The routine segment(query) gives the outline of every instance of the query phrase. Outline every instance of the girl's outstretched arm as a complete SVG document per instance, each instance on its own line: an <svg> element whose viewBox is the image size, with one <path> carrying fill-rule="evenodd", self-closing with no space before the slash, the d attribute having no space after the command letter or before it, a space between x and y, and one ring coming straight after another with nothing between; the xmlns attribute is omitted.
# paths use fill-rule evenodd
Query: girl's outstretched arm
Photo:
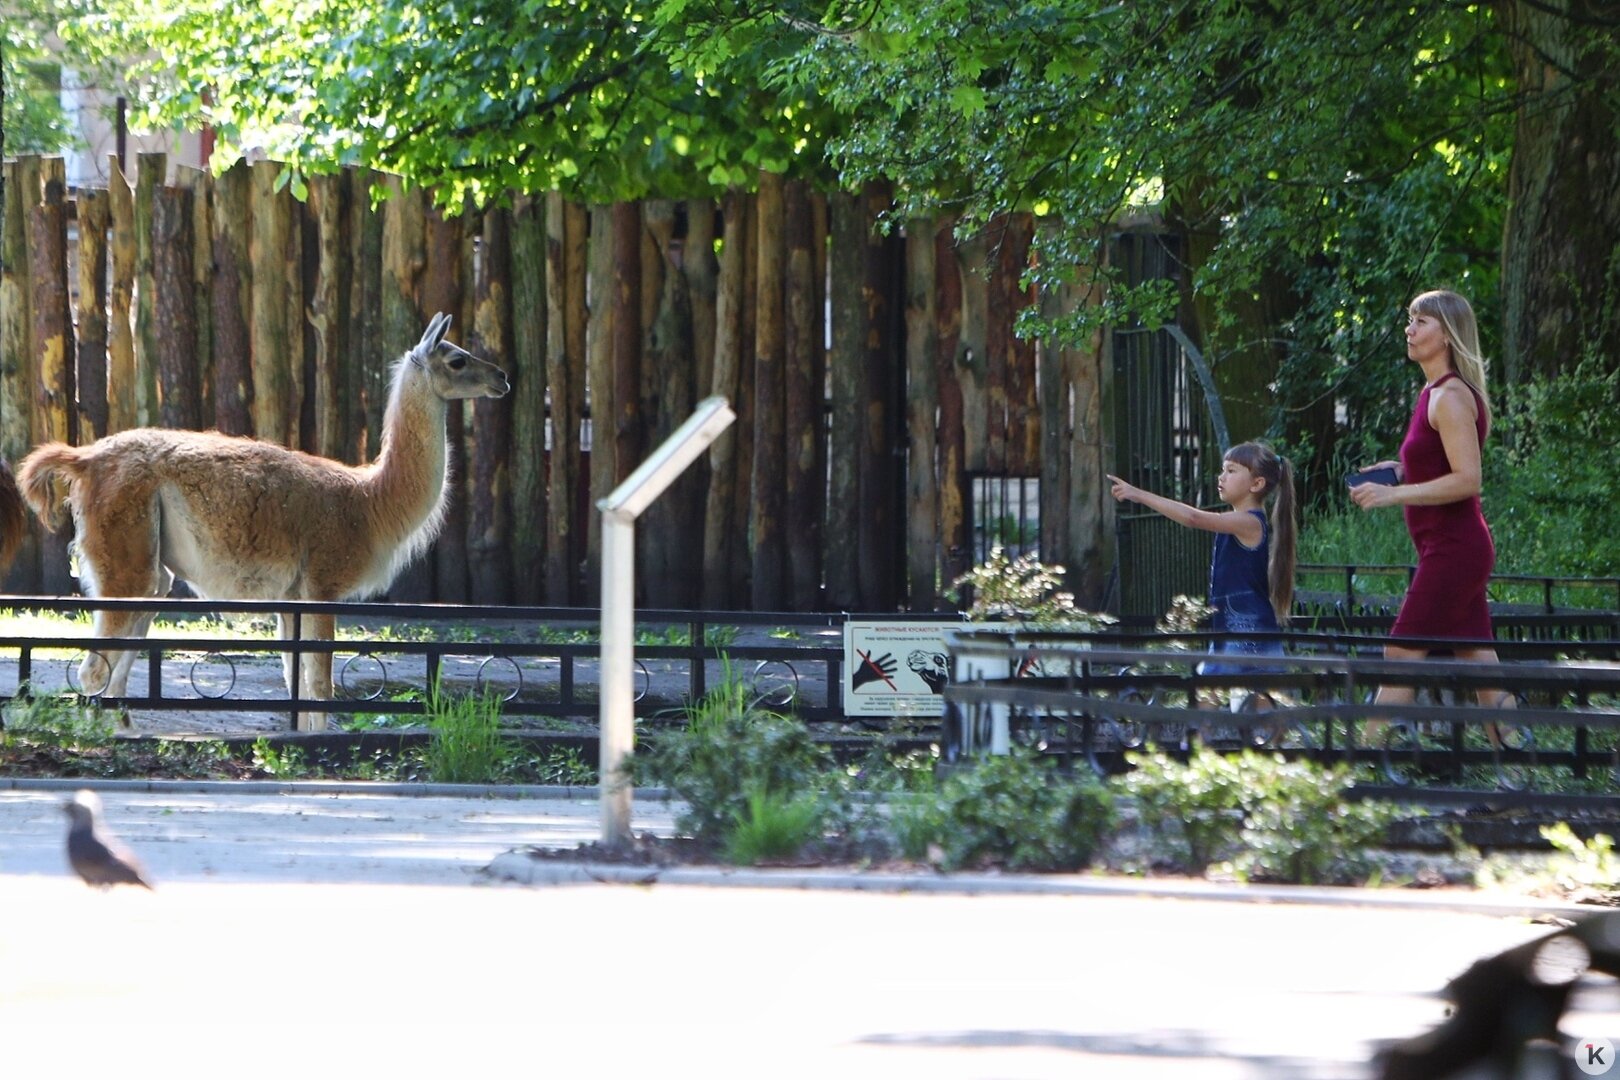
<svg viewBox="0 0 1620 1080"><path fill-rule="evenodd" d="M1211 512L1146 491L1112 475L1106 476L1112 484L1112 494L1116 501L1131 501L1144 506L1182 525L1207 531L1233 534L1246 546L1251 548L1259 544L1263 536L1263 526L1253 513Z"/></svg>

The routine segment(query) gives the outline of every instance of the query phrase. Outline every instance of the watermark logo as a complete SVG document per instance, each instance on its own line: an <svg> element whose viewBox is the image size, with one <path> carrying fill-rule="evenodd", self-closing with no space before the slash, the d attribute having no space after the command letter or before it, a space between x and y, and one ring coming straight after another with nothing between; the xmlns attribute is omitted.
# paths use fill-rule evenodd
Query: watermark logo
<svg viewBox="0 0 1620 1080"><path fill-rule="evenodd" d="M1577 1040L1574 1052L1575 1062L1582 1072L1588 1075L1598 1076L1610 1074L1616 1062L1616 1055L1613 1043L1605 1039L1592 1038Z"/></svg>

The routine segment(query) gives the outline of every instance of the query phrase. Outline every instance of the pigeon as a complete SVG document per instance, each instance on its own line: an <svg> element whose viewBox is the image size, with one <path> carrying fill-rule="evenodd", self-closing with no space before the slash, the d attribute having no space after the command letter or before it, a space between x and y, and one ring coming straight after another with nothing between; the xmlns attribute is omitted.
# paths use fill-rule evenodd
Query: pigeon
<svg viewBox="0 0 1620 1080"><path fill-rule="evenodd" d="M101 800L92 790L80 790L63 807L71 820L67 840L68 859L73 869L86 883L104 890L113 885L130 884L152 889L143 867L132 851L108 831L103 823Z"/></svg>

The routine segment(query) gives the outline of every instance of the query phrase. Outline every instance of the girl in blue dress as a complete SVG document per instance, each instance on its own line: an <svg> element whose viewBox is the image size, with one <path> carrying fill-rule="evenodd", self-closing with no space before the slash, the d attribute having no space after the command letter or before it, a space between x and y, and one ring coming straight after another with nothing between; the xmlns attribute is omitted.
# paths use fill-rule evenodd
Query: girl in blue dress
<svg viewBox="0 0 1620 1080"><path fill-rule="evenodd" d="M1231 510L1211 512L1140 489L1110 474L1114 499L1138 503L1181 524L1216 533L1210 570L1209 603L1214 609L1212 630L1234 634L1276 632L1288 617L1292 602L1296 557L1295 499L1291 464L1264 443L1249 441L1227 450L1218 482L1219 497ZM1282 655L1282 644L1277 638L1257 639L1233 636L1212 643L1211 652L1227 655ZM1229 674L1260 670L1254 665L1212 659L1199 666L1203 674Z"/></svg>

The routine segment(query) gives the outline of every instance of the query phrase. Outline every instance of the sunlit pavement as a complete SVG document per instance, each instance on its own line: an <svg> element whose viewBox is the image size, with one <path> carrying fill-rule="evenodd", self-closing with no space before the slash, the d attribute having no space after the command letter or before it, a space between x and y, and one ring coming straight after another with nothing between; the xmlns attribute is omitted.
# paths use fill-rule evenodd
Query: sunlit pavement
<svg viewBox="0 0 1620 1080"><path fill-rule="evenodd" d="M655 885L498 886L476 871L496 852L528 842L572 843L596 836L595 801L103 793L113 827L145 858L159 889L95 892L66 875L60 793L0 790L0 1076L75 1077L133 1068L174 1076L655 1075L747 1077L1365 1077L1374 1043L1424 1030L1444 1014L1433 992L1475 958L1547 932L1524 919L1454 910L1104 895L955 894ZM1584 995L1565 1033L1620 1037L1620 997L1611 986ZM637 829L667 825L667 808L637 805Z"/></svg>

